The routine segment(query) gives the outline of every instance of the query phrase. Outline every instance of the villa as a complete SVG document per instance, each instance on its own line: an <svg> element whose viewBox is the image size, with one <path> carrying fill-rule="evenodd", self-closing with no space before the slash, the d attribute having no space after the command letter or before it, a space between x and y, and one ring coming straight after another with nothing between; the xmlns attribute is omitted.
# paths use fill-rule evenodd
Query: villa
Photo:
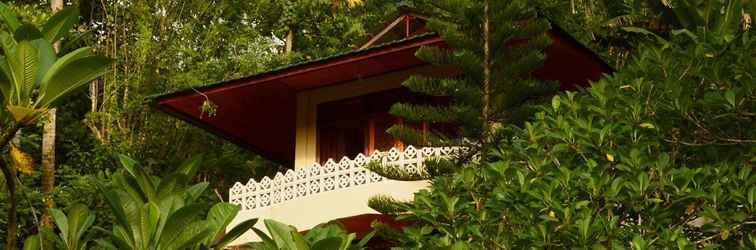
<svg viewBox="0 0 756 250"><path fill-rule="evenodd" d="M455 70L431 65L415 57L416 50L423 46L447 47L441 38L424 28L426 18L411 11L405 11L361 47L349 52L275 69L264 73L159 96L153 102L155 108L206 130L289 168L285 173L279 173L273 178L237 183L229 192L229 202L242 206L236 222L251 218L272 218L305 230L325 221L339 220L351 231L362 233L370 230L370 222L376 219L393 224L392 218L378 214L367 206L368 199L374 195L385 194L402 199L411 199L413 193L427 186L425 181L407 182L388 180L365 169L367 163L374 160L418 170L426 157L441 157L455 153L456 148L419 148L399 142L385 132L386 128L403 121L388 114L389 106L399 101L430 102L434 100L411 93L400 84L411 75L444 76L457 74ZM612 71L611 67L556 25L547 33L553 43L546 49L547 58L544 65L533 74L539 79L559 82L563 90L585 86ZM235 242L239 243L259 240L251 230ZM214 103L217 108L212 116L201 109L206 101ZM419 124L421 130L441 129L431 124Z"/></svg>

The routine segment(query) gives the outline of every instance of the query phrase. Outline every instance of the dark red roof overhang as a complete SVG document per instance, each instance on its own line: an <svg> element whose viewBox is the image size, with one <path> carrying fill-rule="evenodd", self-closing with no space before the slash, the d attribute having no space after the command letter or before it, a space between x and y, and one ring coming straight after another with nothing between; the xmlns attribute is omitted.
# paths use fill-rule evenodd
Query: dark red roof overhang
<svg viewBox="0 0 756 250"><path fill-rule="evenodd" d="M186 121L287 166L291 166L294 160L296 120L296 95L299 91L342 83L426 65L428 64L413 56L417 49L423 46L445 46L441 38L434 35L422 35L391 43L289 67L243 78L160 96L154 99L153 106L162 111ZM573 89L575 85L585 85L590 81L596 81L605 73L609 73L613 70L596 55L556 26L548 33L553 43L546 51L547 59L542 68L534 73L539 79L559 81L564 89ZM216 113L213 117L202 113L200 108L205 99L217 105Z"/></svg>

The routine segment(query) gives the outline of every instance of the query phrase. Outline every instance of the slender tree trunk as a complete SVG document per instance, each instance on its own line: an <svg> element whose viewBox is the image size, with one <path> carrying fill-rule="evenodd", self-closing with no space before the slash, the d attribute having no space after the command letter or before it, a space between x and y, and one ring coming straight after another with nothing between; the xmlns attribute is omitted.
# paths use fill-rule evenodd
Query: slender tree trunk
<svg viewBox="0 0 756 250"><path fill-rule="evenodd" d="M491 62L490 39L490 0L486 0L484 3L484 12L482 28L483 42L483 100L483 104L481 116L483 128L483 146L486 146L491 141L491 123L490 119L492 86L491 77Z"/></svg>
<svg viewBox="0 0 756 250"><path fill-rule="evenodd" d="M47 114L47 120L44 125L42 139L42 176L41 180L44 208L40 211L42 212L41 221L42 226L52 229L52 223L48 211L49 209L54 207L53 193L55 178L55 150L56 124L56 118L57 114L56 109L50 109Z"/></svg>
<svg viewBox="0 0 756 250"><path fill-rule="evenodd" d="M293 48L294 33L293 28L290 27L288 32L286 36L285 45L285 54L289 54L292 52Z"/></svg>
<svg viewBox="0 0 756 250"><path fill-rule="evenodd" d="M52 228L52 223L48 211L49 209L54 207L53 193L55 178L55 149L56 127L56 118L57 114L56 109L50 109L47 114L47 120L43 128L42 143L42 189L44 208L42 209L41 224L47 228ZM50 2L52 11L55 12L63 8L63 0L51 0ZM53 45L57 54L60 49L60 43L58 42Z"/></svg>
<svg viewBox="0 0 756 250"><path fill-rule="evenodd" d="M6 164L5 159L0 155L0 170L2 170L5 180L6 186L8 193L8 210L7 214L8 216L6 233L6 240L5 249L10 250L16 249L17 233L18 224L17 226L16 203L16 173L15 168ZM13 123L11 127L7 128L6 132L0 140L0 152L2 152L16 134L19 129L17 124Z"/></svg>

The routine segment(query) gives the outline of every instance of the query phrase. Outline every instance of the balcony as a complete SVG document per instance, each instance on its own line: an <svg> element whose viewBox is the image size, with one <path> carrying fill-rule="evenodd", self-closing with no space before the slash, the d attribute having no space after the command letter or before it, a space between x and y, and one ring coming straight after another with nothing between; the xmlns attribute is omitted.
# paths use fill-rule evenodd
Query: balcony
<svg viewBox="0 0 756 250"><path fill-rule="evenodd" d="M416 173L423 171L424 160L431 158L446 157L460 152L460 148L444 147L428 147L419 149L409 146L403 152L395 148L385 152L376 151L369 156L360 154L352 159L344 157L338 162L331 159L322 165L316 163L310 167L286 171L286 173L277 173L273 179L266 177L259 181L250 180L245 184L237 183L230 189L229 198L230 202L241 206L241 210L229 228L249 218L272 219L290 224L303 231L322 223L337 219L367 214L378 213L367 206L368 198L381 194L408 201L415 192L428 186L428 181L413 181L409 182L389 180L365 168L372 161L403 168ZM233 243L238 244L260 240L253 232L249 231ZM264 230L263 224L259 223L255 226Z"/></svg>

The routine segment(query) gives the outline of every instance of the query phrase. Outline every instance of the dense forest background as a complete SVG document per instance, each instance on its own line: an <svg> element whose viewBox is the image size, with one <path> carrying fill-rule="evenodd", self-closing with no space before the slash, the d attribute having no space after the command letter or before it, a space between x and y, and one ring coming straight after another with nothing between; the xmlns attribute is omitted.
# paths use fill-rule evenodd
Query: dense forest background
<svg viewBox="0 0 756 250"><path fill-rule="evenodd" d="M354 49L369 38L397 13L398 4L412 5L414 1L376 0L314 0L306 1L284 0L77 0L63 3L78 6L83 20L62 43L62 51L83 46L93 46L96 52L117 60L108 74L66 100L57 111L55 162L55 186L52 199L56 207L64 207L76 203L88 204L99 218L108 218L104 203L94 185L95 179L108 180L118 167L114 155L125 154L143 163L147 172L157 175L174 170L179 163L194 155L203 154L205 159L197 179L210 182L212 192L205 192L203 198L208 205L225 199L227 190L234 182L270 175L285 167L266 160L188 124L151 109L147 104L148 96L194 87L262 72L275 67L330 55ZM569 0L539 0L534 2L545 17L566 30L616 68L622 68L633 51L633 43L645 35L622 27L641 26L651 30L663 30L656 16L642 0L613 1ZM34 159L32 172L20 176L20 239L36 232L43 201L41 173L42 137L45 123L43 118L35 127L21 131L19 146ZM52 13L49 1L6 1L29 23L43 23ZM0 210L0 237L4 237L5 219L4 210ZM5 204L5 192L0 192L0 204Z"/></svg>

